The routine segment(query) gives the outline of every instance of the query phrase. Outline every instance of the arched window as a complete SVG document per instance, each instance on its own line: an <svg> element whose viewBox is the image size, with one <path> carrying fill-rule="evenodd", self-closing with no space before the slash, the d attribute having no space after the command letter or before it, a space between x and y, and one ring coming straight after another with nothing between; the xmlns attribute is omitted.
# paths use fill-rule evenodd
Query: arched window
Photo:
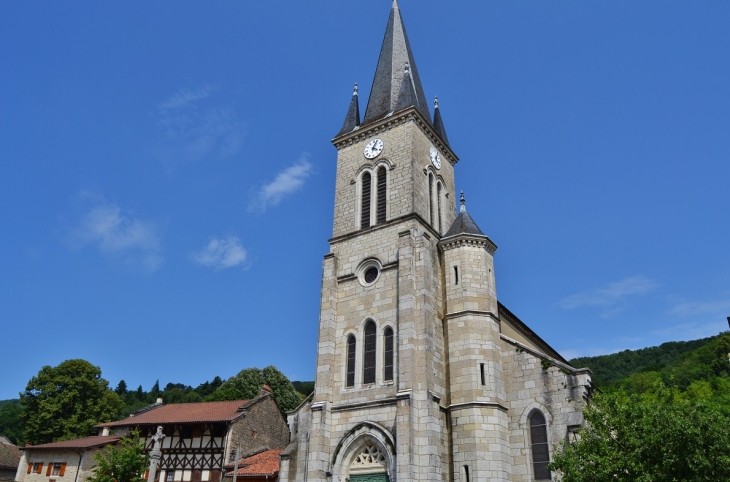
<svg viewBox="0 0 730 482"><path fill-rule="evenodd" d="M440 235L442 232L441 205L442 186L440 182L439 181L437 184L437 207L438 231Z"/></svg>
<svg viewBox="0 0 730 482"><path fill-rule="evenodd" d="M384 381L392 381L393 379L394 351L393 338L393 330L389 327L384 330Z"/></svg>
<svg viewBox="0 0 730 482"><path fill-rule="evenodd" d="M364 346L363 358L364 358L363 384L375 383L376 369L376 324L371 320L367 322L365 327Z"/></svg>
<svg viewBox="0 0 730 482"><path fill-rule="evenodd" d="M387 201L386 197L387 175L386 167L382 166L377 171L377 224L384 223L386 220L386 205Z"/></svg>
<svg viewBox="0 0 730 482"><path fill-rule="evenodd" d="M362 174L361 188L362 186L361 197L361 229L367 228L370 226L371 192L371 175L368 171Z"/></svg>
<svg viewBox="0 0 730 482"><path fill-rule="evenodd" d="M433 175L429 173L429 182L428 186L429 196L429 221L431 226L435 225L434 224L433 207Z"/></svg>
<svg viewBox="0 0 730 482"><path fill-rule="evenodd" d="M534 474L536 480L551 480L551 473L547 466L549 462L549 452L547 436L547 430L545 418L541 412L536 410L531 414L529 419L530 429L530 439L531 443Z"/></svg>
<svg viewBox="0 0 730 482"><path fill-rule="evenodd" d="M347 366L346 383L346 387L353 387L355 380L355 372L356 350L356 341L354 335L350 335L347 339Z"/></svg>

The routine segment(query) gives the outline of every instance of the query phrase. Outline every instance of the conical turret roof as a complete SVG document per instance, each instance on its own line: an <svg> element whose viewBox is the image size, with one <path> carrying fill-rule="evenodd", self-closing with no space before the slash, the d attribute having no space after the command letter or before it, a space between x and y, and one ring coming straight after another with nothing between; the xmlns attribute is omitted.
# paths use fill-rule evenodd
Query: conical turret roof
<svg viewBox="0 0 730 482"><path fill-rule="evenodd" d="M476 224L466 210L465 199L462 191L460 202L461 204L460 211L456 218L447 232L443 237L444 238L461 234L467 234L485 236L484 234Z"/></svg>
<svg viewBox="0 0 730 482"><path fill-rule="evenodd" d="M360 125L360 117L358 93L358 87L355 83L352 99L349 107L341 130L338 135L346 134L352 131Z"/></svg>
<svg viewBox="0 0 730 482"><path fill-rule="evenodd" d="M394 0L388 22L364 119L364 123L384 118L390 113L405 107L415 106L427 120L431 121L430 115L421 83L398 5L397 0ZM405 86L404 81L411 85Z"/></svg>

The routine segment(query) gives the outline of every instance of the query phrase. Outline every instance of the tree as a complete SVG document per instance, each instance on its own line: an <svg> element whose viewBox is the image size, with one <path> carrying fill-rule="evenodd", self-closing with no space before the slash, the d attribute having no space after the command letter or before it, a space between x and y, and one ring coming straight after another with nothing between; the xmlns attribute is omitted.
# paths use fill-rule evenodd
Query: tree
<svg viewBox="0 0 730 482"><path fill-rule="evenodd" d="M143 453L144 445L137 431L132 431L130 436L120 440L121 447L110 445L93 456L96 465L91 474L85 481L89 482L144 482L143 476L149 465L149 457Z"/></svg>
<svg viewBox="0 0 730 482"><path fill-rule="evenodd" d="M27 443L38 444L87 436L94 433L94 425L113 420L122 410L124 405L120 397L109 388L107 380L102 378L100 368L84 360L76 359L65 361L55 367L45 366L28 382L25 392L20 393L20 401L24 408L22 420L25 425L24 438Z"/></svg>
<svg viewBox="0 0 730 482"><path fill-rule="evenodd" d="M658 384L652 394L632 395L620 390L612 393L598 393L584 412L587 425L580 433L577 441L564 444L554 455L550 468L561 473L563 482L629 482L713 481L730 479L730 417L715 405L702 398L707 396L707 386L697 386L695 390L700 396L693 401L676 390Z"/></svg>
<svg viewBox="0 0 730 482"><path fill-rule="evenodd" d="M23 428L22 416L23 408L17 400L16 400L0 405L0 434L4 435L11 441L17 445L21 442L22 438Z"/></svg>
<svg viewBox="0 0 730 482"><path fill-rule="evenodd" d="M259 395L262 385L269 385L272 390L274 399L282 412L286 412L292 410L298 406L302 399L292 384L286 376L273 366L269 366L262 370L258 368L247 368L222 383L214 393L206 398L206 400L227 400L252 399Z"/></svg>
<svg viewBox="0 0 730 482"><path fill-rule="evenodd" d="M121 379L114 391L119 395L122 396L126 394L127 392L127 385L125 381Z"/></svg>

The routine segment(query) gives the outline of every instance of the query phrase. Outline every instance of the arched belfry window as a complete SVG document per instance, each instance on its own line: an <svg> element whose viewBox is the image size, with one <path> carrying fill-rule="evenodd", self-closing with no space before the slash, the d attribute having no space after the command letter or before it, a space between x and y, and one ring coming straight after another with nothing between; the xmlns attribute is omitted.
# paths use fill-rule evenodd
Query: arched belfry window
<svg viewBox="0 0 730 482"><path fill-rule="evenodd" d="M386 220L386 212L387 200L386 196L387 186L387 169L382 165L377 171L377 224L384 223Z"/></svg>
<svg viewBox="0 0 730 482"><path fill-rule="evenodd" d="M442 232L442 216L441 212L442 212L441 208L442 186L441 182L437 182L437 219L438 231L440 235Z"/></svg>
<svg viewBox="0 0 730 482"><path fill-rule="evenodd" d="M429 221L431 226L435 225L434 224L433 201L433 185L434 179L432 174L429 174L429 181L428 185L429 197Z"/></svg>
<svg viewBox="0 0 730 482"><path fill-rule="evenodd" d="M394 350L394 345L393 332L392 328L389 327L384 330L384 381L393 381Z"/></svg>
<svg viewBox="0 0 730 482"><path fill-rule="evenodd" d="M371 320L367 322L365 329L364 341L363 362L363 384L368 384L375 383L376 373L376 324Z"/></svg>
<svg viewBox="0 0 730 482"><path fill-rule="evenodd" d="M362 176L361 185L361 229L370 227L371 205L371 174L368 172L364 172Z"/></svg>
<svg viewBox="0 0 730 482"><path fill-rule="evenodd" d="M346 383L346 387L353 387L355 382L355 372L356 350L356 340L354 335L350 335L347 339L347 364Z"/></svg>
<svg viewBox="0 0 730 482"><path fill-rule="evenodd" d="M531 450L532 454L534 474L535 480L551 480L551 474L548 468L549 458L549 450L548 446L546 421L544 416L540 411L536 410L529 417Z"/></svg>

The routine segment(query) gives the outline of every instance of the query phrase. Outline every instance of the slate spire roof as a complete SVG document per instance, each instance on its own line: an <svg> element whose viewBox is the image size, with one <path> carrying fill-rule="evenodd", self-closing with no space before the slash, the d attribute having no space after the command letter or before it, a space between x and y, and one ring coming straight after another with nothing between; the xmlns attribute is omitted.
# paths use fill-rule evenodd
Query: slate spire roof
<svg viewBox="0 0 730 482"><path fill-rule="evenodd" d="M360 117L358 93L358 87L355 83L352 99L346 115L344 123L342 128L338 135L338 136L352 131L360 125Z"/></svg>
<svg viewBox="0 0 730 482"><path fill-rule="evenodd" d="M466 210L466 204L463 191L462 190L460 201L460 211L456 218L447 232L442 238L445 238L462 234L467 234L485 236L484 234L476 224Z"/></svg>
<svg viewBox="0 0 730 482"><path fill-rule="evenodd" d="M441 138L444 143L449 147L449 142L446 133L439 107L438 99L436 96L434 103L434 113L433 126L435 131Z"/></svg>
<svg viewBox="0 0 730 482"><path fill-rule="evenodd" d="M399 9L397 0L393 0L392 6L365 114L364 123L368 123L385 117L392 112L406 107L415 106L430 123L431 119L418 72Z"/></svg>

